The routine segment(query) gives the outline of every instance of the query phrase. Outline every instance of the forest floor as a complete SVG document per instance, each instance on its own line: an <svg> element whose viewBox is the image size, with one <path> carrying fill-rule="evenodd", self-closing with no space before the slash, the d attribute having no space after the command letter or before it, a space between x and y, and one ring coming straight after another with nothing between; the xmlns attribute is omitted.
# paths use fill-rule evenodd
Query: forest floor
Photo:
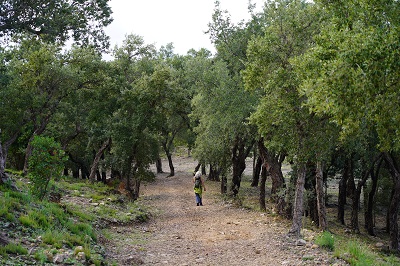
<svg viewBox="0 0 400 266"><path fill-rule="evenodd" d="M323 265L348 265L347 263L334 257L332 252L320 248L314 244L313 240L318 233L308 230L302 232L305 243L298 245L297 239L286 237L290 227L290 222L273 215L260 212L237 206L231 202L224 200L220 193L218 182L206 181L207 191L203 193L203 206L196 206L192 180L192 174L196 164L190 157L174 157L175 176L167 177L168 173L158 174L154 182L144 184L141 188L140 204L147 207L152 216L147 223L126 226L115 226L109 229L108 234L114 236L106 242L107 257L118 265L217 265L221 266L228 265Z"/></svg>

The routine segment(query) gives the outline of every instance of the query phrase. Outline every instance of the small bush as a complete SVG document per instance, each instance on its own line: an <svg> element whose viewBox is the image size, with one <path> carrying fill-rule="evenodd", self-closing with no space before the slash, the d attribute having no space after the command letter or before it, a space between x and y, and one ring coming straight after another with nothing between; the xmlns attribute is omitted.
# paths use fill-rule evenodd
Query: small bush
<svg viewBox="0 0 400 266"><path fill-rule="evenodd" d="M315 241L315 243L321 247L329 250L332 251L334 250L334 246L335 242L333 236L330 232L326 231L325 231L317 237Z"/></svg>

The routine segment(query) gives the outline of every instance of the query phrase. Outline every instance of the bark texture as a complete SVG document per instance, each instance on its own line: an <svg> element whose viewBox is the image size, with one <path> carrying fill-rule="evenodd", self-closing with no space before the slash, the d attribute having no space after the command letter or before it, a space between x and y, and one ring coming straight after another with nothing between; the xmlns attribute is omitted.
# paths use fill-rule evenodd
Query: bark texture
<svg viewBox="0 0 400 266"><path fill-rule="evenodd" d="M292 225L289 234L299 237L302 225L302 217L304 210L303 201L304 189L306 174L306 167L305 163L301 163L299 166L297 176L295 195L295 199L294 203L293 214Z"/></svg>

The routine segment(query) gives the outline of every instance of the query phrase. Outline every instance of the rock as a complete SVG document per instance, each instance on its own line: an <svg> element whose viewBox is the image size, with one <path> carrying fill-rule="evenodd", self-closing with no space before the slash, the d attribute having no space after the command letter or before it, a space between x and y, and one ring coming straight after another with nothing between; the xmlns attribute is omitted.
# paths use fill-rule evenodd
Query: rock
<svg viewBox="0 0 400 266"><path fill-rule="evenodd" d="M83 246L77 246L76 248L75 246L74 253L76 255L79 253L84 251L84 250Z"/></svg>
<svg viewBox="0 0 400 266"><path fill-rule="evenodd" d="M385 248L384 247L385 245L383 244L385 243L379 242L375 244L375 247L379 249Z"/></svg>
<svg viewBox="0 0 400 266"><path fill-rule="evenodd" d="M299 239L296 241L296 245L299 246L304 246L308 243L303 239Z"/></svg>
<svg viewBox="0 0 400 266"><path fill-rule="evenodd" d="M85 260L86 258L86 256L84 252L79 252L76 256L77 259L80 260Z"/></svg>
<svg viewBox="0 0 400 266"><path fill-rule="evenodd" d="M53 263L58 264L59 264L63 263L64 259L68 256L65 254L58 254L54 257L53 262Z"/></svg>

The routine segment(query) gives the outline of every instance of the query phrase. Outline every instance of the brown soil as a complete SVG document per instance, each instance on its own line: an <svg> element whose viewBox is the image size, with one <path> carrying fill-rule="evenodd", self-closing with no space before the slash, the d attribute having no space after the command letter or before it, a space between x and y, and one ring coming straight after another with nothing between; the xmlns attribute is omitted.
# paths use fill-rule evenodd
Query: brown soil
<svg viewBox="0 0 400 266"><path fill-rule="evenodd" d="M107 245L107 255L119 265L236 265L347 265L346 263L333 257L332 253L315 246L312 240L316 233L308 231L304 232L304 238L308 243L302 246L296 245L296 240L286 237L290 225L288 221L259 212L249 210L235 206L221 199L218 182L206 181L207 191L203 193L203 200L204 206L196 206L193 190L192 175L196 163L191 158L173 158L176 171L175 176L167 178L167 173L157 175L156 181L142 186L140 201L142 205L148 206L152 214L150 221L144 224L111 228L109 233L115 237Z"/></svg>

